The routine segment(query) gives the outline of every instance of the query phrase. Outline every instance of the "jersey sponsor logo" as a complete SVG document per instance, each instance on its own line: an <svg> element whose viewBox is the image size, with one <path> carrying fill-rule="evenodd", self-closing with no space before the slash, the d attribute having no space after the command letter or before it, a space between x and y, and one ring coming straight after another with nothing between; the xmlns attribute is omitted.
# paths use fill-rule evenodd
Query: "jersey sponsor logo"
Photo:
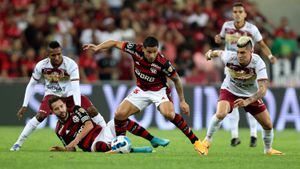
<svg viewBox="0 0 300 169"><path fill-rule="evenodd" d="M50 82L67 81L70 79L70 75L65 71L67 70L60 69L44 68L46 69L42 69L42 73L44 77L44 78Z"/></svg>
<svg viewBox="0 0 300 169"><path fill-rule="evenodd" d="M135 89L133 92L134 94L138 94L140 90L139 89Z"/></svg>
<svg viewBox="0 0 300 169"><path fill-rule="evenodd" d="M126 46L128 49L129 47L129 49L134 47L134 44L130 42L128 42Z"/></svg>
<svg viewBox="0 0 300 169"><path fill-rule="evenodd" d="M152 73L156 74L157 72L157 70L155 68L151 67L150 70Z"/></svg>
<svg viewBox="0 0 300 169"><path fill-rule="evenodd" d="M61 86L57 83L49 83L51 84L47 84L46 87L48 89L54 92L55 93L59 93L63 91L65 91L65 87L59 87Z"/></svg>
<svg viewBox="0 0 300 169"><path fill-rule="evenodd" d="M136 76L137 74L139 78L140 76L140 78L149 82L154 82L155 78L153 77L151 77L142 73L141 73L139 69L135 69Z"/></svg>

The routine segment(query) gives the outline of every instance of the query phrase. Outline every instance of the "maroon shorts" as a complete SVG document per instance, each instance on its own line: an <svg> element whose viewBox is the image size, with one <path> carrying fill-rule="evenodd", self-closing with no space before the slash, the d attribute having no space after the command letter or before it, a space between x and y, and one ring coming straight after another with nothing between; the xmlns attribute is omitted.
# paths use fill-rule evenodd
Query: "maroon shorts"
<svg viewBox="0 0 300 169"><path fill-rule="evenodd" d="M260 99L245 107L244 108L245 111L248 112L254 116L266 110L266 106L261 99ZM227 90L225 89L221 89L220 92L219 101L224 100L228 101L230 104L230 114L234 107L234 101L240 98L245 99L247 99L247 97L243 97L237 96L233 94Z"/></svg>
<svg viewBox="0 0 300 169"><path fill-rule="evenodd" d="M45 114L47 116L48 116L53 113L52 112L48 104L48 100L55 95L48 95L44 97L40 105L39 111L37 112ZM74 106L75 106L73 98L73 96L69 96L69 97L64 98L64 102L65 102L67 106L67 110L70 112L72 111ZM89 98L83 95L81 95L81 106L85 109L87 110L89 107L93 105L89 99Z"/></svg>

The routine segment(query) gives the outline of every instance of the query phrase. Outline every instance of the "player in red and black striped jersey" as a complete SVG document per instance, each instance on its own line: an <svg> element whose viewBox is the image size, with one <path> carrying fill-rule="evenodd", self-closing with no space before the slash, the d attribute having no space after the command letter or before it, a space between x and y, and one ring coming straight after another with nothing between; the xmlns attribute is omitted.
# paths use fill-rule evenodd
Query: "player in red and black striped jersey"
<svg viewBox="0 0 300 169"><path fill-rule="evenodd" d="M186 102L184 96L182 84L179 76L169 60L162 55L158 50L158 42L156 38L149 36L143 42L143 44L139 44L110 40L104 42L98 45L90 44L83 45L84 50L90 49L96 51L106 50L114 47L130 54L134 62L134 70L137 80L136 82L137 86L124 100L119 106L116 111L114 120L116 133L118 135L126 135L127 120L129 116L142 110L152 103L154 103L159 111L186 135L194 146L195 150L201 155L205 154L206 150L206 147L202 145L201 141L197 138L181 115L174 112L174 107L170 97L170 91L167 85L167 78L170 78L174 82L180 101L180 107L184 114L190 115L189 105Z"/></svg>
<svg viewBox="0 0 300 169"><path fill-rule="evenodd" d="M114 130L114 125L113 121L109 122L107 126L103 127L94 123L91 119L86 110L80 107L75 108L73 112L69 113L67 109L66 105L62 98L54 96L49 99L49 106L58 118L58 119L55 131L56 134L63 143L64 147L55 146L51 148L51 151L76 151L75 147L77 146L84 151L90 151L105 152L111 150L110 144L112 139L116 136ZM128 125L127 130L133 134L144 138L150 141L153 147L158 146L165 146L170 142L165 139L161 139L153 136L146 130L141 126L134 122L128 119ZM149 151L149 148L152 152L152 147L145 147L147 149L142 151ZM162 142L166 144L158 144ZM156 141L159 140L160 142ZM140 151L141 149L137 150Z"/></svg>

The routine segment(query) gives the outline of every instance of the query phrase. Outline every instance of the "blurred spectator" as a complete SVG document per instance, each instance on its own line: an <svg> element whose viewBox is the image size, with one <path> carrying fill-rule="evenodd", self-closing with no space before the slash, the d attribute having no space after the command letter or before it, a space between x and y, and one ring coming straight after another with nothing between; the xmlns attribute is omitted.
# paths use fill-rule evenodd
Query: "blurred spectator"
<svg viewBox="0 0 300 169"><path fill-rule="evenodd" d="M121 54L121 59L119 61L117 66L118 70L118 80L132 80L134 75L133 70L133 66L132 68L133 62L131 57L130 59L130 56L124 53Z"/></svg>
<svg viewBox="0 0 300 169"><path fill-rule="evenodd" d="M79 63L80 74L81 80L85 83L94 82L98 80L98 70L97 66L98 66L94 59L93 54L91 50L87 50L87 51L82 52L80 56Z"/></svg>
<svg viewBox="0 0 300 169"><path fill-rule="evenodd" d="M112 50L108 50L110 51L102 52L103 53L99 54L98 67L99 69L98 76L100 80L116 80L117 78L118 73L117 70L117 60L115 59L114 58L112 54Z"/></svg>
<svg viewBox="0 0 300 169"><path fill-rule="evenodd" d="M297 36L295 32L289 27L289 22L287 17L282 17L280 23L279 27L275 30L274 35L277 37L281 37L285 36L287 38L291 39L295 39Z"/></svg>

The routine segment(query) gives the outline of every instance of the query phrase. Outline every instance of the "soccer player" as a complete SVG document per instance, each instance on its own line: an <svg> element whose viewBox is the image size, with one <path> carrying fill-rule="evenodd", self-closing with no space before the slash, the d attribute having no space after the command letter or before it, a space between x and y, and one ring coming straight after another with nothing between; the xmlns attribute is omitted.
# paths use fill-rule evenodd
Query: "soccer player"
<svg viewBox="0 0 300 169"><path fill-rule="evenodd" d="M225 39L225 50L232 51L237 51L237 43L238 39L242 36L248 36L252 38L260 47L264 55L268 57L268 58L272 64L276 62L276 57L273 56L270 50L264 42L261 34L256 26L250 23L245 20L247 14L244 7L242 3L238 2L234 4L232 9L233 21L228 21L223 24L221 32L215 36L215 43L221 43ZM239 112L237 108L234 108L230 116L231 123L231 136L232 134L231 146L235 147L241 143L239 136L238 130L239 116ZM257 137L257 122L254 117L247 113L247 117L249 122L250 130L250 147L256 147ZM225 68L225 72L227 71Z"/></svg>
<svg viewBox="0 0 300 169"><path fill-rule="evenodd" d="M57 96L53 96L48 100L48 104L50 108L58 118L58 119L55 131L57 135L64 145L65 147L55 146L50 149L52 151L76 151L76 146L77 146L84 151L93 152L106 152L111 150L111 142L114 137L116 137L113 121L108 122L107 126L102 126L98 125L91 121L90 117L87 113L86 110L78 106L73 111L69 112L63 98ZM158 138L153 136L146 130L141 126L134 122L128 119L128 123L127 130L133 134L144 138L150 141L153 147L162 146L166 146L169 144L169 140L163 139ZM132 151L137 152L152 152L152 147L140 147L138 148L133 148Z"/></svg>
<svg viewBox="0 0 300 169"><path fill-rule="evenodd" d="M94 51L101 51L109 49L113 47L117 48L130 54L134 62L134 71L137 79L136 82L137 86L121 103L116 110L114 119L115 125L116 135L125 135L128 122L128 117L133 114L138 113L152 103L154 103L160 112L186 135L194 146L195 150L202 156L205 152L205 148L187 124L181 115L174 112L174 108L170 96L170 89L167 85L167 77L171 79L174 83L180 100L180 107L184 114L189 115L190 111L189 106L185 100L182 84L179 76L169 60L164 57L158 50L158 42L156 38L150 36L144 39L143 44L137 44L129 42L116 41L112 40L106 41L98 45L90 44L83 45L84 50L90 49Z"/></svg>
<svg viewBox="0 0 300 169"><path fill-rule="evenodd" d="M88 114L91 116L93 121L97 124L104 126L107 124L96 108L86 96L82 96L80 91L78 66L75 61L68 57L62 55L62 49L57 41L53 41L49 43L48 52L48 57L38 62L35 68L31 78L26 88L24 102L23 100L23 105L19 110L17 114L18 118L22 118L24 114L27 110L27 106L35 86L40 80L43 80L45 85L45 93L38 112L26 125L15 144L11 147L10 151L18 151L21 147L24 142L28 137L36 128L51 112L47 102L50 97L54 95L65 97L64 98L67 104L68 108L72 109L75 105L80 106L87 110Z"/></svg>
<svg viewBox="0 0 300 169"><path fill-rule="evenodd" d="M263 97L266 93L268 85L268 78L265 64L259 55L252 53L252 48L253 46L251 37L243 36L237 41L237 52L217 50L213 51L208 51L205 55L208 60L215 57L221 57L222 62L223 62L228 70L226 72L226 76L222 84L220 91L219 101L218 101L216 114L211 119L203 145L209 148L212 141L212 136L220 126L222 121L228 114L232 112L233 108L243 108L252 115L254 116L257 121L261 124L263 131L264 153L270 155L282 155L283 153L272 148L273 136L273 128L269 113L265 105L262 100Z"/></svg>

